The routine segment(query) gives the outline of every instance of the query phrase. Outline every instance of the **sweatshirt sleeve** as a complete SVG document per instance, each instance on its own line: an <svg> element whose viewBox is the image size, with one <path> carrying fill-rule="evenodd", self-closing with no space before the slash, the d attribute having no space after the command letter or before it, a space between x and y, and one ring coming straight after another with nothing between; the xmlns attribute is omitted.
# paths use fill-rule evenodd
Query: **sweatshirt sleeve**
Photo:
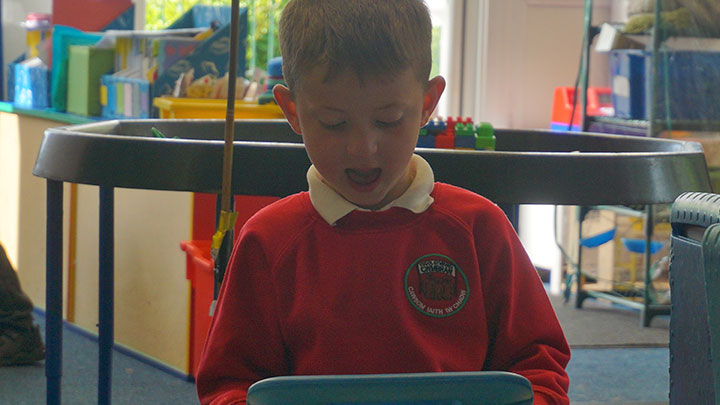
<svg viewBox="0 0 720 405"><path fill-rule="evenodd" d="M530 260L514 230L499 208L498 214L489 218L478 231L483 235L478 237L478 253L484 256L479 258L482 267L483 287L488 319L489 346L485 369L510 371L524 376L531 382L536 404L569 404L567 392L569 381L565 368L570 358L570 351L563 332L537 272Z"/></svg>
<svg viewBox="0 0 720 405"><path fill-rule="evenodd" d="M240 234L223 281L217 305L198 369L196 381L198 396L202 404L245 404L247 390L252 383L271 376L288 374L285 352L277 315L270 267L258 237L244 228Z"/></svg>

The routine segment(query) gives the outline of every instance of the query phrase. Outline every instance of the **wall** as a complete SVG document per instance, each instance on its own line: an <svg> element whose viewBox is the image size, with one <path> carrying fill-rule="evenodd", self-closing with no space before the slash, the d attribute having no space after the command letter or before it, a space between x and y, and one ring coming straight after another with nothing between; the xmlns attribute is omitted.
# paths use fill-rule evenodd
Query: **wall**
<svg viewBox="0 0 720 405"><path fill-rule="evenodd" d="M146 190L115 189L115 341L184 372L188 370L189 322L189 282L186 278L185 255L180 248L181 241L190 239L192 201L190 193ZM5 246L9 259L18 273L22 288L37 308L45 308L46 206L46 184L44 179L33 176L32 172L44 131L48 128L68 125L61 122L19 114L0 112L0 190L0 241ZM97 334L98 305L98 187L79 185L77 189L77 234L76 238L74 324ZM66 183L64 187L64 246L63 250L64 314L68 314L68 294L70 186Z"/></svg>
<svg viewBox="0 0 720 405"><path fill-rule="evenodd" d="M189 321L189 282L186 278L185 254L180 248L180 241L190 240L191 212L191 193L147 190L115 189L115 338L117 342L154 358L184 372L188 371ZM99 210L98 187L79 185L77 195L77 233L75 324L97 334L98 304L98 220ZM39 306L44 307L43 302L35 302Z"/></svg>
<svg viewBox="0 0 720 405"><path fill-rule="evenodd" d="M584 0L467 0L466 5L465 25L467 29L463 53L463 80L458 102L461 115L491 122L495 127L508 128L549 129L550 125L554 89L559 86L573 86L577 76L582 46L584 7ZM552 270L551 292L560 293L561 256L554 239L555 218L553 205L521 206L520 223L520 236L535 266ZM607 71L607 58L600 54L591 54L590 86L607 86L609 79ZM622 8L618 1L594 0L593 24L619 18L613 11Z"/></svg>
<svg viewBox="0 0 720 405"><path fill-rule="evenodd" d="M471 84L466 92L462 105L462 113L487 120L499 127L516 128L549 128L554 88L558 86L572 86L576 78L582 44L584 0L484 0L485 7L480 6L474 19L487 23L487 29L477 31L477 38L468 38L468 47L484 48L464 69L468 73L465 82ZM592 57L590 84L599 86L607 85L607 58L595 53ZM593 23L610 19L612 2L595 0Z"/></svg>
<svg viewBox="0 0 720 405"><path fill-rule="evenodd" d="M45 181L32 175L32 171L45 128L62 125L62 123L31 117L23 117L16 114L0 112L0 188L0 229L0 241L4 246L11 263L18 273L22 287L36 306L44 308L45 298L45 215L46 211L45 196ZM67 231L67 221L65 221L65 234ZM65 187L66 194L69 187Z"/></svg>

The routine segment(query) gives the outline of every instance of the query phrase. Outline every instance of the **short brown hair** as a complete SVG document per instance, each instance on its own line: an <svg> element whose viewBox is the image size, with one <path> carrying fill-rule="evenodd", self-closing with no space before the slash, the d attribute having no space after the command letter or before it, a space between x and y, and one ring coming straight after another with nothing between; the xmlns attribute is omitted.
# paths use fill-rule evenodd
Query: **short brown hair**
<svg viewBox="0 0 720 405"><path fill-rule="evenodd" d="M284 78L291 91L295 91L303 74L317 66L327 66L325 81L330 80L347 69L351 69L362 80L366 77L392 76L411 68L420 82L424 84L428 80L432 63L431 45L432 39L432 26L428 10L422 0L291 0L283 10L279 25L279 36L283 65Z"/></svg>

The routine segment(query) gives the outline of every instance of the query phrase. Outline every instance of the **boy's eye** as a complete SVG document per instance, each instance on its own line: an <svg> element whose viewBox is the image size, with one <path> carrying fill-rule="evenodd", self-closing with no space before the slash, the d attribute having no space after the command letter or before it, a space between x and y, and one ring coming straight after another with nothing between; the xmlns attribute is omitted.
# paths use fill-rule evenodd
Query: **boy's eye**
<svg viewBox="0 0 720 405"><path fill-rule="evenodd" d="M384 128L389 128L397 126L402 122L402 119L396 119L398 120L388 121L377 120L376 123L379 127Z"/></svg>
<svg viewBox="0 0 720 405"><path fill-rule="evenodd" d="M345 123L345 121L341 121L333 123L326 123L322 121L319 121L321 125L322 126L326 129L333 130L340 129Z"/></svg>

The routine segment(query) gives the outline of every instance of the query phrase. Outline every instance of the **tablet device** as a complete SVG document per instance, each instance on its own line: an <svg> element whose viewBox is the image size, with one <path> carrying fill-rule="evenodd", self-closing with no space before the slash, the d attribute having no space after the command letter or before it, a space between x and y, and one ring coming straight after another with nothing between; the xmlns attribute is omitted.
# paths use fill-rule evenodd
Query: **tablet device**
<svg viewBox="0 0 720 405"><path fill-rule="evenodd" d="M522 404L532 405L533 395L530 382L525 378L517 374L506 372L454 372L430 373L308 376L290 376L274 377L258 381L249 388L247 398L247 405L418 405L457 405Z"/></svg>

